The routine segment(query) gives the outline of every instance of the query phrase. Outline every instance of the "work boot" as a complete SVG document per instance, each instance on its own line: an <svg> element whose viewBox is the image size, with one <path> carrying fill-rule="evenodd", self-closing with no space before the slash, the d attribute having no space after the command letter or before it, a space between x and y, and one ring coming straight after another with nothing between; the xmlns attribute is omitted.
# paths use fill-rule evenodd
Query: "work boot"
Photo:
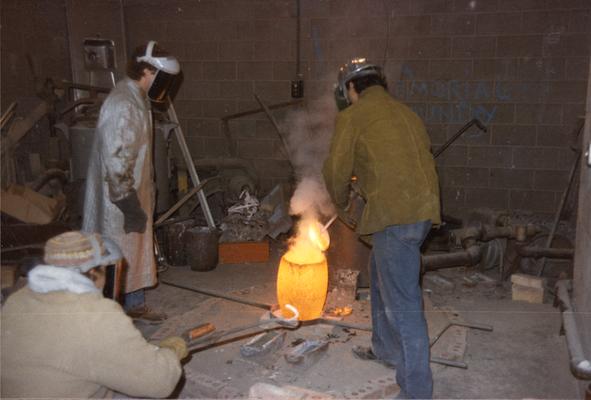
<svg viewBox="0 0 591 400"><path fill-rule="evenodd" d="M395 366L380 359L373 353L371 347L361 346L354 346L352 350L353 354L354 354L355 358L366 361L368 360L377 362L383 365L388 368L395 369Z"/></svg>
<svg viewBox="0 0 591 400"><path fill-rule="evenodd" d="M163 322L167 319L167 315L165 313L157 312L144 305L143 306L126 311L126 313L130 318L150 324L159 324Z"/></svg>

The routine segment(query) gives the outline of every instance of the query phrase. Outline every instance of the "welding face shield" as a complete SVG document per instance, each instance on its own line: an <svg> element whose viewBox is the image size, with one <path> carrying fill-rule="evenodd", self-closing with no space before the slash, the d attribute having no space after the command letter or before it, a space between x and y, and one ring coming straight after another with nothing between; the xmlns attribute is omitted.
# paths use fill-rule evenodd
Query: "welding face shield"
<svg viewBox="0 0 591 400"><path fill-rule="evenodd" d="M147 46L145 55L137 58L137 62L144 62L150 65L156 69L155 74L147 94L150 99L155 102L164 102L168 95L169 90L173 84L180 70L180 66L178 60L172 56L154 56L153 53L156 42L154 41L150 41Z"/></svg>
<svg viewBox="0 0 591 400"><path fill-rule="evenodd" d="M364 58L356 58L340 67L337 78L337 84L335 85L334 94L336 103L339 110L342 110L348 107L351 103L348 94L348 83L352 80L366 76L373 75L383 78L382 68L369 62Z"/></svg>

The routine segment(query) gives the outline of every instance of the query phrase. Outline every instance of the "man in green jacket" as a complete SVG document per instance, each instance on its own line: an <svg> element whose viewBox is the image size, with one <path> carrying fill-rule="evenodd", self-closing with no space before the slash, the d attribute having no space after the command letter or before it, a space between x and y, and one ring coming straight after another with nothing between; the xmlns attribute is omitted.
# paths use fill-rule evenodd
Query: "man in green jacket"
<svg viewBox="0 0 591 400"><path fill-rule="evenodd" d="M117 302L103 297L102 291L105 284L105 269L122 258L119 248L112 242L95 234L76 232L66 232L49 240L45 246L44 265L38 265L29 272L27 285L10 296L1 310L1 398L98 398L109 397L113 390L134 397L168 397L175 388L182 374L180 360L188 355L186 344L181 337L170 337L155 345L147 342Z"/></svg>
<svg viewBox="0 0 591 400"><path fill-rule="evenodd" d="M401 390L400 398L432 398L432 376L429 364L429 339L423 311L422 294L419 284L420 266L420 248L432 225L441 223L438 180L433 157L430 151L430 141L421 119L411 110L388 94L386 81L380 67L369 63L364 59L356 59L341 67L335 92L340 109L329 154L323 169L326 186L341 216L348 204L351 179L355 175L360 193L366 202L362 217L357 226L357 232L362 235L371 235L373 245L371 263L372 347L353 349L357 356L368 359L377 359L396 368L396 377Z"/></svg>

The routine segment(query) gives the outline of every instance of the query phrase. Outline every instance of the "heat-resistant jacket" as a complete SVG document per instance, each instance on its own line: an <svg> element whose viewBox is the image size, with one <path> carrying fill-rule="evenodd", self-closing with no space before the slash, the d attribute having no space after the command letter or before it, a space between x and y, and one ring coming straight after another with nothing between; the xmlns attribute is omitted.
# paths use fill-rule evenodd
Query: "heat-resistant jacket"
<svg viewBox="0 0 591 400"><path fill-rule="evenodd" d="M337 115L335 131L331 144L330 153L324 165L323 172L327 189L336 206L341 209L346 208L349 197L349 184L353 175L357 177L357 182L366 203L361 219L358 223L357 232L361 234L370 234L395 224L408 224L430 219L433 224L440 224L440 208L438 180L433 157L430 150L430 141L423 123L417 115L406 106L395 100L380 86L372 86L362 92L358 101L341 112Z"/></svg>
<svg viewBox="0 0 591 400"><path fill-rule="evenodd" d="M152 165L152 125L149 101L136 82L127 78L118 83L106 99L101 109L87 175L86 189L83 218L83 230L87 232L97 232L114 240L121 249L127 264L124 288L126 293L156 284L156 269L154 257L152 225L155 198ZM124 217L122 212L112 203L127 197L134 188L136 190L141 206L148 218L145 233L125 233L123 229Z"/></svg>
<svg viewBox="0 0 591 400"><path fill-rule="evenodd" d="M26 398L101 398L108 394L110 389L135 397L167 397L175 387L182 373L181 366L174 352L148 343L116 302L102 297L102 293L96 292L78 294L62 290L46 293L37 293L27 286L10 296L3 307L1 314L1 398L17 397Z"/></svg>

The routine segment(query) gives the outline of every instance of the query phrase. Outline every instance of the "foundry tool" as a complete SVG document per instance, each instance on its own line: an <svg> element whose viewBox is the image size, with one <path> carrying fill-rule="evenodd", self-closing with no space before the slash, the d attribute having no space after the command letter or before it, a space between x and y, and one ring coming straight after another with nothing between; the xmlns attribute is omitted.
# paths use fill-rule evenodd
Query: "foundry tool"
<svg viewBox="0 0 591 400"><path fill-rule="evenodd" d="M207 289L189 287L161 280L160 283L181 289L192 291L198 293L220 298L239 303L271 311L278 307L270 304L256 302L239 297ZM242 331L255 328L267 324L272 321L268 320L244 327L235 328L225 332L221 332L211 337L205 337L189 344L190 351L199 348L216 343L222 337ZM307 326L317 324L322 324L336 326L342 328L366 331L371 332L373 327L369 324L359 324L351 323L334 319L321 317L317 319L306 321L302 324ZM431 357L432 362L449 366L466 369L468 367L465 363L437 357ZM454 325L462 326L470 328L491 331L493 330L492 326L472 323L452 322L443 331ZM441 337L442 333L430 344L432 345ZM290 318L290 320L296 318L300 315ZM210 343L204 343L210 340ZM297 325L292 327L294 329Z"/></svg>
<svg viewBox="0 0 591 400"><path fill-rule="evenodd" d="M264 328L264 330L279 328L283 328L294 329L298 327L300 323L298 319L299 313L296 308L288 304L286 306L294 315L288 319L276 314L269 311L269 319L266 319L250 324L212 333L214 330L209 330L206 335L201 335L195 336L196 338L188 342L188 349L190 352L210 346L218 342L223 338L226 340L228 336L233 336L242 332L258 328ZM195 327L189 334L196 329Z"/></svg>
<svg viewBox="0 0 591 400"><path fill-rule="evenodd" d="M455 133L452 137L433 153L433 157L436 158L452 144L456 140L466 131L473 125L476 125L482 132L487 132L486 126L478 119L474 118L463 126L459 131Z"/></svg>

